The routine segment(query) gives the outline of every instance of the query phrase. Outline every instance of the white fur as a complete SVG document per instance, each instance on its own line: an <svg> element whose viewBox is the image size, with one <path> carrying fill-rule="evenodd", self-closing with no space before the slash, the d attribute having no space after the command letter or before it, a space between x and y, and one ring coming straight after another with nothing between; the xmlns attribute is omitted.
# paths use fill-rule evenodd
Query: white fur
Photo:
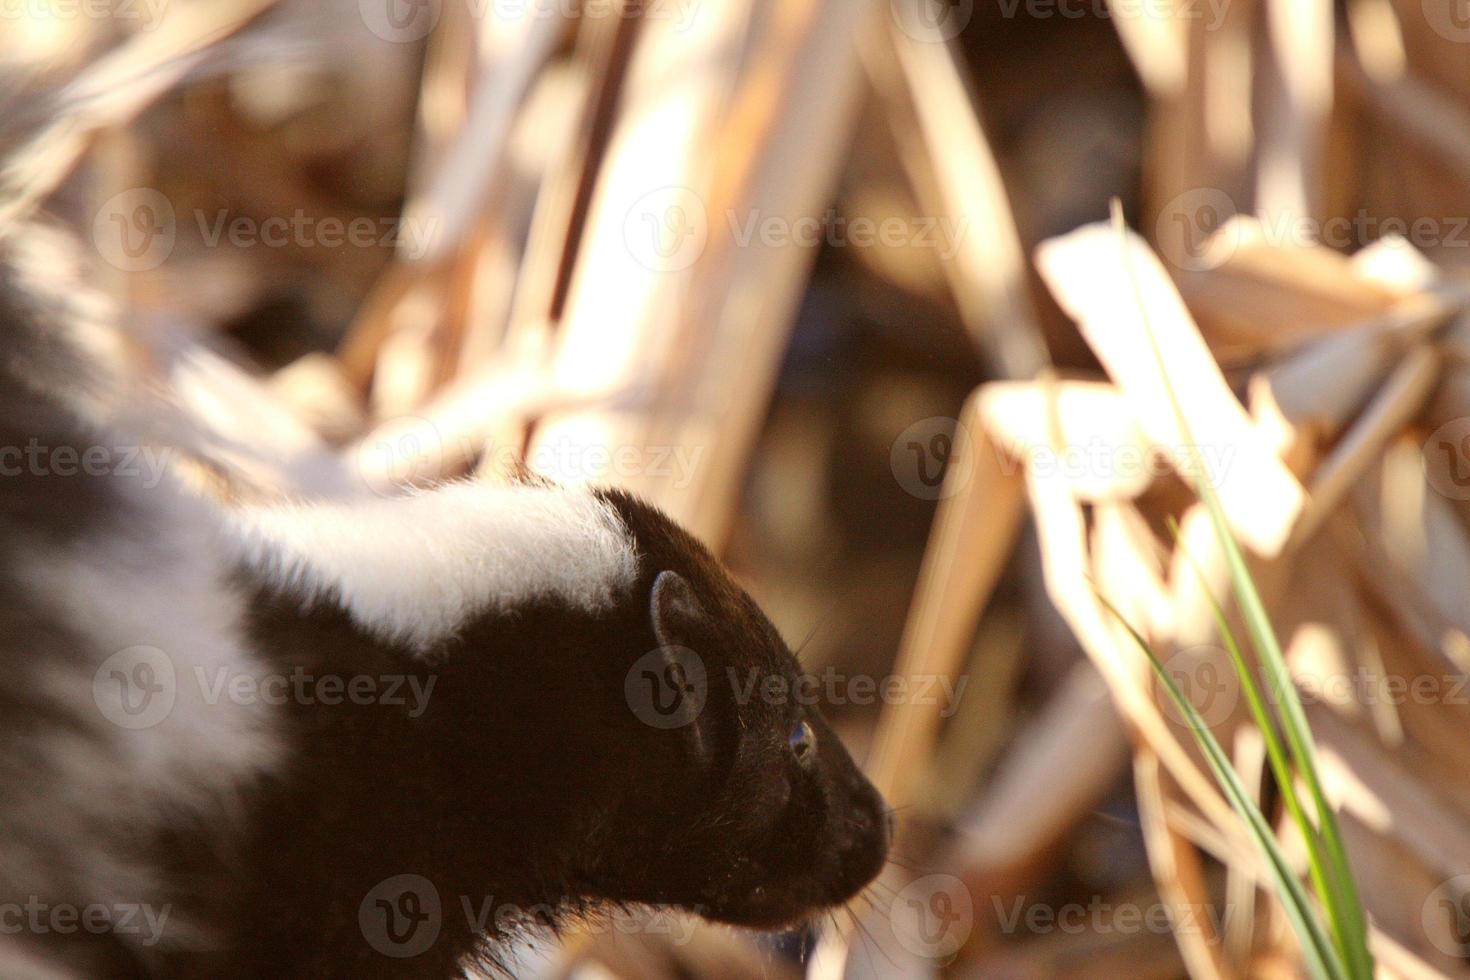
<svg viewBox="0 0 1470 980"><path fill-rule="evenodd" d="M0 867L0 893L52 895L56 883L70 880L87 902L145 904L161 908L169 894L156 869L140 863L126 842L137 841L191 812L225 834L242 815L237 793L277 761L281 748L270 707L217 696L218 678L265 674L245 644L240 629L244 601L228 583L232 564L219 517L209 505L182 492L169 480L147 489L119 480L116 491L141 509L110 534L92 534L74 549L37 551L24 540L11 540L33 603L79 636L86 655L78 662L41 662L30 681L48 690L55 705L88 725L70 737L56 732L33 744L35 772L48 774L43 781L16 780L1 816L11 839L52 842L31 852L24 846L9 848ZM118 726L94 690L94 677L114 653L137 645L157 648L172 666L174 699L165 716L141 728ZM182 913L172 919L164 944L200 940Z"/></svg>
<svg viewBox="0 0 1470 980"><path fill-rule="evenodd" d="M100 513L76 513L76 542L60 548L45 530L22 523L0 529L0 555L23 595L11 597L28 631L0 638L20 672L6 682L44 693L59 722L8 731L0 804L0 901L36 900L164 908L175 894L146 848L162 828L195 821L217 830L223 843L243 816L237 794L279 759L281 746L271 708L215 697L198 683L196 668L210 678L263 672L242 637L243 598L230 583L235 563L218 510L155 473L149 479L121 464L105 483L108 500ZM5 324L1 331L24 330L68 344L88 367L81 379L60 365L29 365L25 382L48 392L51 400L88 422L98 435L74 434L80 444L150 446L150 441L119 430L118 418L144 402L128 381L129 345L118 327L118 312L103 293L89 286L91 266L70 236L37 224L0 246L0 277L48 311L45 324ZM146 726L115 724L108 688L93 686L116 652L139 646L156 648L172 667L175 697L168 712ZM22 936L0 938L0 976L43 976ZM183 910L173 910L160 946L199 940ZM23 483L0 492L44 493L46 484ZM0 364L0 385L16 385L8 364ZM73 423L57 408L55 422L69 428ZM120 940L136 943L143 937L120 931Z"/></svg>
<svg viewBox="0 0 1470 980"><path fill-rule="evenodd" d="M450 637L474 616L509 609L535 598L555 598L575 608L594 610L610 605L618 588L636 579L638 562L635 545L614 508L585 489L457 483L397 498L240 510L236 523L246 562L271 582L301 591L308 598L339 602L356 623L382 637L423 650Z"/></svg>

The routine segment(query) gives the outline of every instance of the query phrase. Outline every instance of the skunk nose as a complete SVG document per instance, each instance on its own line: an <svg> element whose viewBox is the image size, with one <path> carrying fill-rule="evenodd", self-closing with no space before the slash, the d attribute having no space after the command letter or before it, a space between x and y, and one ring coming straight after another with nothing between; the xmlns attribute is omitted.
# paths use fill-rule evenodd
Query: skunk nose
<svg viewBox="0 0 1470 980"><path fill-rule="evenodd" d="M851 839L853 844L861 846L865 843L878 843L886 849L891 832L886 814L877 807L869 805L867 801L861 801L849 818L849 825L852 831Z"/></svg>
<svg viewBox="0 0 1470 980"><path fill-rule="evenodd" d="M853 805L855 821L862 837L872 839L885 852L894 834L893 813L876 789L865 781L854 795Z"/></svg>
<svg viewBox="0 0 1470 980"><path fill-rule="evenodd" d="M858 799L846 817L844 831L838 845L837 857L840 868L841 889L845 897L860 891L881 871L887 859L891 832L887 811L873 793L871 799Z"/></svg>

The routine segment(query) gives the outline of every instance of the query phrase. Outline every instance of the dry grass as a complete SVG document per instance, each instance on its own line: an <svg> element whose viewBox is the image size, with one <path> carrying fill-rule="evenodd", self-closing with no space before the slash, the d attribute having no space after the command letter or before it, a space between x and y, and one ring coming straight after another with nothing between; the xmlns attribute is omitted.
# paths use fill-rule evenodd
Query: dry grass
<svg viewBox="0 0 1470 980"><path fill-rule="evenodd" d="M1132 262L1170 375L1235 537L1246 545L1319 743L1326 786L1358 872L1380 976L1466 976L1470 795L1462 754L1470 724L1470 330L1465 215L1470 196L1470 81L1460 25L1448 0L1348 0L1338 21L1326 0L1137 5L1118 0L1088 22L1115 31L1139 86L1123 109L1141 181L1070 141L1118 128L1094 103L1056 101L1057 129L1029 143L1016 122L1032 90L995 82L999 72L1067 75L1075 95L1103 61L1045 58L1050 40L1005 52L971 36L1034 16L1027 39L1053 29L1025 2L1013 18L983 6L958 38L916 13L921 5L799 0L553 6L436 4L433 31L373 20L370 4L227 0L165 6L156 25L121 17L12 20L0 29L0 146L0 231L15 236L43 208L95 245L137 351L136 368L174 387L226 450L205 455L213 489L229 496L332 492L355 480L376 488L529 466L557 479L617 481L650 496L741 565L790 623L809 627L828 608L833 500L816 459L891 458L892 477L906 483L892 431L947 412L945 485L904 489L938 503L921 566L912 539L840 583L837 620L908 605L876 661L813 646L812 656L853 673L970 681L955 717L913 698L842 716L856 744L871 745L869 770L904 816L901 861L853 911L822 930L809 976L1293 976L1299 957L1254 849L1138 651L1100 604L1093 582L1163 656L1272 820L1281 814L1256 732L1221 660L1208 594L1228 595L1225 559L1179 468L1187 458L1110 231L1066 218L1079 198L1094 221L1115 192L1133 202ZM814 283L834 285L937 362L947 337L963 337L990 381L941 410L890 370L792 396L781 370L834 310ZM594 959L617 975L777 976L784 967L740 937L705 928L685 947L644 935L572 940L555 971ZM951 248L790 240L835 200L852 214L955 229ZM1007 919L1014 902L1056 913L1077 905L1114 910L1077 931ZM210 224L243 217L247 236L299 213L309 230L266 246ZM939 897L962 905L950 934L904 932ZM331 221L375 229L362 247L322 245ZM1116 910L1167 910L1173 929L1124 926ZM842 405L886 435L832 425ZM1283 851L1304 869L1302 841L1280 820ZM652 464L682 450L688 469Z"/></svg>

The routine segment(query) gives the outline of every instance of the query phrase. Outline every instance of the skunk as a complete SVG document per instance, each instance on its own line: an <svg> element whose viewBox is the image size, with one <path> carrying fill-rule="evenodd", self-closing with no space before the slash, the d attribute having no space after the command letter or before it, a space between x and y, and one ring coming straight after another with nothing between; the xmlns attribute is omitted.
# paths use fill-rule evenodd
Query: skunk
<svg viewBox="0 0 1470 980"><path fill-rule="evenodd" d="M147 444L105 406L129 395L76 337L74 296L38 295L9 261L0 271L0 670L0 977L449 977L498 964L512 939L624 907L671 907L730 924L774 930L851 899L886 863L890 814L818 712L789 695L800 687L797 661L760 609L701 544L649 504L618 490L455 483L393 497L225 507L135 463Z"/></svg>

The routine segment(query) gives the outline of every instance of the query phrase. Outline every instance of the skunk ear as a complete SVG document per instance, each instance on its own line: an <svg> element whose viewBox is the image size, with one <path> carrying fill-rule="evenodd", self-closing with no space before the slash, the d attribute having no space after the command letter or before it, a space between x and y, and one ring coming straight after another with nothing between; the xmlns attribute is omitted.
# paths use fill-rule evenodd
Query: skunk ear
<svg viewBox="0 0 1470 980"><path fill-rule="evenodd" d="M656 641L663 647L690 646L695 629L705 615L703 607L686 580L676 572L667 570L659 573L654 582L650 597L650 618Z"/></svg>
<svg viewBox="0 0 1470 980"><path fill-rule="evenodd" d="M673 711L659 727L676 727L684 732L690 757L703 768L713 763L711 723L705 710L709 691L705 667L698 653L691 648L697 625L706 613L686 580L676 572L665 570L656 577L650 596L650 615L653 632L658 643L664 689L674 692Z"/></svg>

